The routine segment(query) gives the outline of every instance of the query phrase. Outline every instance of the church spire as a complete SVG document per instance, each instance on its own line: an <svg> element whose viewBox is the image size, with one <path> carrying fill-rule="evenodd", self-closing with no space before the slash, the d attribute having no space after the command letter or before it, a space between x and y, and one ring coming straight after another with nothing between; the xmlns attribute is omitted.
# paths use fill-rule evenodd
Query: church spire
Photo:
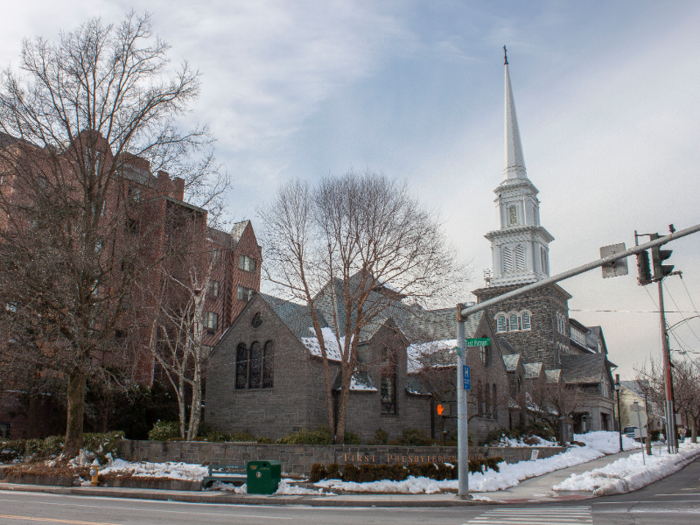
<svg viewBox="0 0 700 525"><path fill-rule="evenodd" d="M506 47L504 45L505 79L505 158L504 177L506 180L511 179L527 179L526 171L515 107L510 78Z"/></svg>
<svg viewBox="0 0 700 525"><path fill-rule="evenodd" d="M505 77L505 168L504 178L495 190L501 228L487 233L486 237L492 244L493 272L490 282L492 287L522 285L538 281L549 277L549 243L554 239L540 223L538 191L529 179L526 172L510 79L507 55L504 55Z"/></svg>

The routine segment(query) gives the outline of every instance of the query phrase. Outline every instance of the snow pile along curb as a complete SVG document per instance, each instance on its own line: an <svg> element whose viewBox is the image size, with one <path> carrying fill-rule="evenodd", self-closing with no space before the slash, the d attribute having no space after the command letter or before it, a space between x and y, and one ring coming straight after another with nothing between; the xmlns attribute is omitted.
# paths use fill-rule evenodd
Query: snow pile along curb
<svg viewBox="0 0 700 525"><path fill-rule="evenodd" d="M671 455L664 449L655 451L655 456L645 456L646 465L641 454L633 454L628 457L620 459L602 468L579 474L575 474L568 478L560 484L553 487L554 491L592 491L594 496L600 496L627 493L644 487L678 471L691 461L700 455L700 444L689 444L682 444L677 455Z"/></svg>
<svg viewBox="0 0 700 525"><path fill-rule="evenodd" d="M576 446L561 454L533 461L522 461L513 464L499 463L499 472L488 470L482 473L469 473L469 492L494 492L515 486L524 480L558 470L588 462L619 450L619 434L612 432L600 431L574 436L579 441L587 445L583 447ZM426 478L410 477L403 481L391 481L387 480L364 483L345 482L335 479L328 479L314 484L315 486L350 492L400 493L434 493L442 491L456 491L458 487L458 480L437 481ZM631 439L624 437L623 443L626 450L642 447L640 444Z"/></svg>

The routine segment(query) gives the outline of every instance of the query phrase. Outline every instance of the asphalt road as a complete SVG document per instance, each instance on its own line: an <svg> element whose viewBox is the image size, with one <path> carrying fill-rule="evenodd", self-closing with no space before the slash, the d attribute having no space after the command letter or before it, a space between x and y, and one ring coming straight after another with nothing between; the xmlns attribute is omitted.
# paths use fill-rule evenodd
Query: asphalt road
<svg viewBox="0 0 700 525"><path fill-rule="evenodd" d="M455 524L521 524L538 525L582 523L613 525L629 524L640 525L696 525L700 523L700 458L672 476L631 494L573 502L568 505L558 504L523 506L487 506L432 508L328 508L200 504L57 495L40 493L0 492L0 525L34 524L117 525L130 524L161 525L190 524L274 524L297 523L313 525L339 524L358 525L383 524Z"/></svg>

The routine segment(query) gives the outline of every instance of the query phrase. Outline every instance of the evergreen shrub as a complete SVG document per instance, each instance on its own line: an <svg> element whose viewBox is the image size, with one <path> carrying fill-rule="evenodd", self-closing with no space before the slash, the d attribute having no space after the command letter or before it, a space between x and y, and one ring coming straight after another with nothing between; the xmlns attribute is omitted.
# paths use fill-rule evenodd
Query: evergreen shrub
<svg viewBox="0 0 700 525"><path fill-rule="evenodd" d="M154 425L152 429L148 433L148 439L152 441L165 441L176 440L176 438L180 438L180 426L178 421L162 421L158 420Z"/></svg>
<svg viewBox="0 0 700 525"><path fill-rule="evenodd" d="M327 467L317 463L312 466L309 481L315 483L323 479L341 479L347 482L369 482L385 480L402 481L410 476L419 477L427 477L436 481L458 479L458 465L450 466L443 463L425 463L421 464L411 463L405 466L400 464L386 465L365 464L358 466L350 463L345 465L341 471L338 464L332 464ZM504 460L500 456L490 458L476 458L469 461L469 472L478 473L490 469L499 472L498 464Z"/></svg>

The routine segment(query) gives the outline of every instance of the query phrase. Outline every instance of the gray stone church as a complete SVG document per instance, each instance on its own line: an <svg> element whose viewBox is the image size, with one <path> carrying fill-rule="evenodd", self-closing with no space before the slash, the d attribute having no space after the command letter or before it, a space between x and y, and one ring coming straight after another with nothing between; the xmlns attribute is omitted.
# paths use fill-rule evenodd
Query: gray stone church
<svg viewBox="0 0 700 525"><path fill-rule="evenodd" d="M559 285L551 285L469 317L466 337L489 337L492 346L469 349L466 358L472 369L472 390L469 395L470 433L480 443L492 429L522 425L528 419L517 402L534 380L557 382L582 389L587 394L585 403L577 409L574 431L613 430L613 382L601 327L587 327L569 317L568 301L572 297ZM206 421L226 432L246 430L273 438L304 428L311 429L328 422L323 364L317 350L308 307L263 294L255 294L212 352L207 375ZM456 314L454 309L428 311L403 305L398 298L360 343L366 356L353 377L346 428L359 434L364 441L372 439L377 428L388 432L391 440L397 438L404 428L418 428L437 438L454 427L454 418L437 416L435 403L445 403L455 415L456 362L455 349ZM555 239L540 223L538 191L527 177L507 62L505 66L506 128L504 180L496 188L500 227L485 236L492 243L493 271L485 287L473 292L480 302L549 276L549 244ZM319 312L326 329L330 329L331 309ZM337 382L340 365L331 359L331 369ZM384 358L387 353L396 356L390 363ZM377 289L377 300L381 300L382 289Z"/></svg>

